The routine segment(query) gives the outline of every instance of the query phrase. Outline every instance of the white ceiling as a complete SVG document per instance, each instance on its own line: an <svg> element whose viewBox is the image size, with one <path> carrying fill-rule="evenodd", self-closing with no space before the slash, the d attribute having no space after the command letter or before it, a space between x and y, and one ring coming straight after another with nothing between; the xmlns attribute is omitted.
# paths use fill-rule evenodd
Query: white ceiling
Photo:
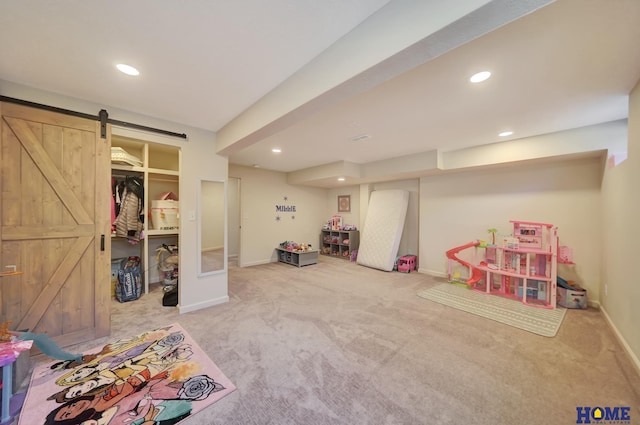
<svg viewBox="0 0 640 425"><path fill-rule="evenodd" d="M3 0L0 5L0 79L187 125L217 132L217 150L233 163L290 172L342 161L360 164L435 150L445 151L498 142L497 132L513 129L512 140L625 118L627 114L627 95L640 78L640 1L634 0L332 0L206 0L183 2L152 0L95 2L83 0ZM466 81L473 71L492 70L493 78L475 86ZM113 66L121 61L137 67L142 74L135 78L118 73ZM353 143L352 137L365 134L371 138ZM284 152L275 156L269 150L279 146Z"/></svg>

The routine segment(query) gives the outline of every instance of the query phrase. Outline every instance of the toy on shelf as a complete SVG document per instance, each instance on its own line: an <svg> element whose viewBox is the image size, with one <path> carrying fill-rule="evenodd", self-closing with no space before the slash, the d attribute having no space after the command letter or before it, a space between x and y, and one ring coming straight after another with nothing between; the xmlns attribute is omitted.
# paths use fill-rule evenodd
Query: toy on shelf
<svg viewBox="0 0 640 425"><path fill-rule="evenodd" d="M357 226L350 224L342 224L342 216L338 215L333 215L323 226L323 230L346 231L357 231Z"/></svg>
<svg viewBox="0 0 640 425"><path fill-rule="evenodd" d="M285 241L281 243L280 244L280 248L293 252L308 252L313 250L311 244L303 243L298 243L291 241Z"/></svg>
<svg viewBox="0 0 640 425"><path fill-rule="evenodd" d="M334 230L340 230L340 229L342 225L342 217L339 215L333 215L331 221L331 229Z"/></svg>
<svg viewBox="0 0 640 425"><path fill-rule="evenodd" d="M448 262L448 277L451 282L463 282L471 289L485 293L519 300L527 305L551 309L556 307L558 248L557 228L551 224L512 220L513 234L501 237L501 244L496 244L497 229L493 228L487 230L492 236L492 243L488 244L483 241L474 241L446 251ZM561 250L564 255L561 261L572 261L572 254L568 246ZM454 270L455 263L461 265L467 272L468 278L462 278L459 271ZM474 247L473 253L466 256L461 252ZM485 255L480 255L479 250Z"/></svg>

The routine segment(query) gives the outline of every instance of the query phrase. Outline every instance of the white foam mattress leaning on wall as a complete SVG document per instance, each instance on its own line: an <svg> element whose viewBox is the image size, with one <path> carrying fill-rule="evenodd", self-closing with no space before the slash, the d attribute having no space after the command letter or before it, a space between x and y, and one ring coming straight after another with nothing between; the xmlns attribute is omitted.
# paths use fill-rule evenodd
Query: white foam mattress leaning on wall
<svg viewBox="0 0 640 425"><path fill-rule="evenodd" d="M360 244L358 250L357 264L386 271L392 271L393 269L403 231L409 200L409 194L407 190L396 189L392 190L375 191L371 193L367 214L360 238Z"/></svg>

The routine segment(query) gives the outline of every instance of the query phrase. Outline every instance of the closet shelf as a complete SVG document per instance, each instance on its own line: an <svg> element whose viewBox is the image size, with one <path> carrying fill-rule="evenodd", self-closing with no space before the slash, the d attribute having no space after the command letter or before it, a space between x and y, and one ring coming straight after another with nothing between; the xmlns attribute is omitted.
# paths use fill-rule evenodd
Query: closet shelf
<svg viewBox="0 0 640 425"><path fill-rule="evenodd" d="M177 235L179 234L179 230L168 230L148 229L150 230L145 230L145 234L148 236L154 236L173 235Z"/></svg>
<svg viewBox="0 0 640 425"><path fill-rule="evenodd" d="M149 168L147 169L150 175L153 174L165 176L174 176L178 177L180 175L180 171L161 169L153 168Z"/></svg>
<svg viewBox="0 0 640 425"><path fill-rule="evenodd" d="M114 170L126 171L142 173L145 171L145 168L141 166L135 166L127 165L116 163L111 163L111 169Z"/></svg>

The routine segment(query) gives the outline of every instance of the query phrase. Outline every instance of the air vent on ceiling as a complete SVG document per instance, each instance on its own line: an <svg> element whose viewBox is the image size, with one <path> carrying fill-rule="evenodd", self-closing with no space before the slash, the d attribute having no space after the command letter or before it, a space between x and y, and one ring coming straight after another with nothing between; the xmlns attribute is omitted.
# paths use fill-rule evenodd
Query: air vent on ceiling
<svg viewBox="0 0 640 425"><path fill-rule="evenodd" d="M352 141L356 142L366 140L371 138L371 136L366 134L362 134L362 135L355 136L350 139Z"/></svg>

